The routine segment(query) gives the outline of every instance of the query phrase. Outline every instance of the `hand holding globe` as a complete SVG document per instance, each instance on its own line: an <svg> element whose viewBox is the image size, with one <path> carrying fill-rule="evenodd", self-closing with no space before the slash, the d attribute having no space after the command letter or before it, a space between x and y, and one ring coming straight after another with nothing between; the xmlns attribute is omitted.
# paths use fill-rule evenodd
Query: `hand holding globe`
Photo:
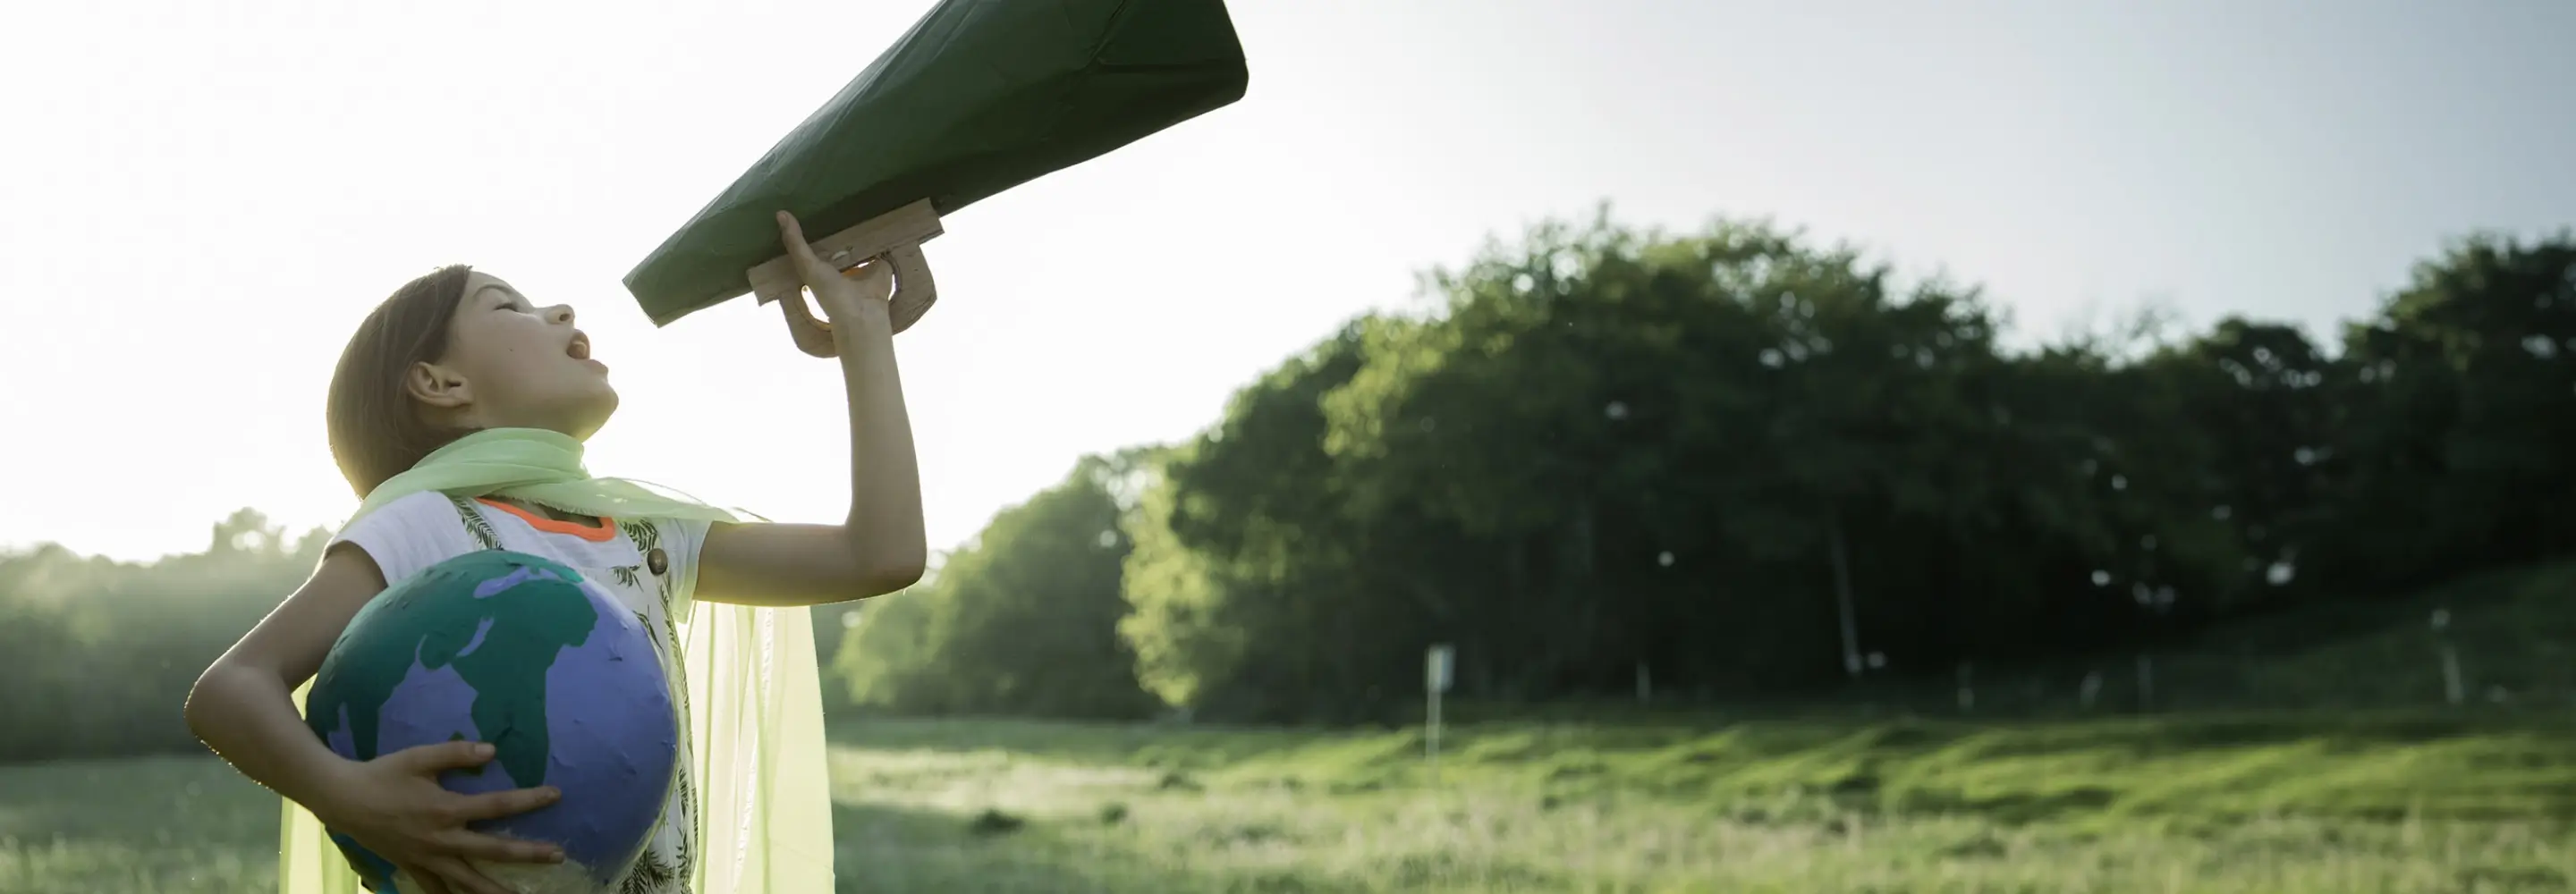
<svg viewBox="0 0 2576 894"><path fill-rule="evenodd" d="M510 817L556 803L560 792L548 786L469 795L446 789L436 779L443 771L476 769L488 763L495 751L488 743L454 741L413 747L367 761L343 764L340 777L324 789L327 799L314 805L324 822L366 850L385 858L401 874L417 880L425 894L508 894L472 867L468 860L508 863L559 863L565 858L561 848L549 843L513 839L469 829L467 824Z"/></svg>
<svg viewBox="0 0 2576 894"><path fill-rule="evenodd" d="M529 554L490 550L450 558L389 586L352 618L316 673L305 707L305 724L347 763L316 813L360 877L379 894L592 894L612 889L635 862L660 819L677 770L678 716L654 642L642 616L567 566Z"/></svg>

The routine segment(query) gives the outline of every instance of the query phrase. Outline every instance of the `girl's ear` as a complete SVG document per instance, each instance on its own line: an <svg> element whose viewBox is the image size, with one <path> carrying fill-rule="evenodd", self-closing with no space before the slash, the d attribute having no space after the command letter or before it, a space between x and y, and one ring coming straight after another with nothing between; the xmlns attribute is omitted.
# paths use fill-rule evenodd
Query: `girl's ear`
<svg viewBox="0 0 2576 894"><path fill-rule="evenodd" d="M459 410L471 403L470 387L466 379L455 371L432 363L414 363L406 372L405 389L410 397L435 410Z"/></svg>

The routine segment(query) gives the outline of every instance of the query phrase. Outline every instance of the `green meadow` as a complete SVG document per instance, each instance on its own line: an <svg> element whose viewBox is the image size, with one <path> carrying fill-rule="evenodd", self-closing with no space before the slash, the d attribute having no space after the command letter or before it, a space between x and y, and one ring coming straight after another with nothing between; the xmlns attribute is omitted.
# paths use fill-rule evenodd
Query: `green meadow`
<svg viewBox="0 0 2576 894"><path fill-rule="evenodd" d="M2245 892L2249 894L2564 892L2576 876L2576 724L2521 715L2439 713L2256 715L2006 723L1782 721L1473 725L1448 731L1435 780L1418 729L1351 732L1199 729L997 721L890 721L843 724L832 760L842 892L1871 892ZM169 757L0 767L0 893L257 892L272 888L276 801L208 757Z"/></svg>

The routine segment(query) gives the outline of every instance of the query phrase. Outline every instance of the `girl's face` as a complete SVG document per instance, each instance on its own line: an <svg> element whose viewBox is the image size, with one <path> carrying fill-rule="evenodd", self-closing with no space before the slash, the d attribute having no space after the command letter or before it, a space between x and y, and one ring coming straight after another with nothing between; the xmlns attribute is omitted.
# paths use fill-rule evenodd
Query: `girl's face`
<svg viewBox="0 0 2576 894"><path fill-rule="evenodd" d="M607 379L607 367L591 357L588 337L574 326L574 313L568 305L538 307L500 279L476 270L468 275L463 297L450 322L445 357L413 368L408 385L416 398L449 425L466 428L526 427L552 430L583 440L604 425L620 401Z"/></svg>

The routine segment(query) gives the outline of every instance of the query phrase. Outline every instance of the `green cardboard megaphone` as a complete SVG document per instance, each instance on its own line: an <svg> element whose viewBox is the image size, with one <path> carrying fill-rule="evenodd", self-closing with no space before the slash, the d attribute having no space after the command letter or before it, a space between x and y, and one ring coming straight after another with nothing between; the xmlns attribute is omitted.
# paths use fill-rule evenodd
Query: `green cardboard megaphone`
<svg viewBox="0 0 2576 894"><path fill-rule="evenodd" d="M800 279L781 248L774 212L791 211L810 232L832 233L813 243L819 256L849 270L873 260L889 263L895 276L894 321L898 332L915 322L937 296L919 244L942 233L941 217L1008 188L1082 162L1243 97L1249 80L1242 49L1223 0L942 0L898 41L638 264L623 281L657 327L750 291L763 303L781 301L796 343L810 355L833 356L828 328L805 309Z"/></svg>

